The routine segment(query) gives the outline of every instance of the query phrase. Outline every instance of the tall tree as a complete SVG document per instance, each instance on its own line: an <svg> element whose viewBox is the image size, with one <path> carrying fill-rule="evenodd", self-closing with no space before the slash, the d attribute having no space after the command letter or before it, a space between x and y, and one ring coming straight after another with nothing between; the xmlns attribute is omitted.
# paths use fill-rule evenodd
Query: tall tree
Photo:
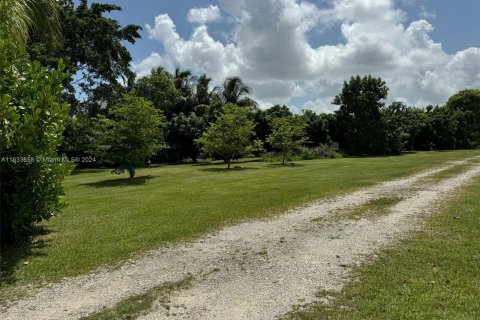
<svg viewBox="0 0 480 320"><path fill-rule="evenodd" d="M335 97L333 104L341 106L337 113L337 117L342 137L343 148L349 153L357 155L368 154L382 154L386 152L386 137L384 125L380 109L384 106L383 100L387 98L388 90L386 84L382 79L369 76L363 77L357 76L351 78L349 82L344 82L341 93Z"/></svg>
<svg viewBox="0 0 480 320"><path fill-rule="evenodd" d="M330 129L331 124L333 115L329 114L317 114L311 110L303 110L302 117L304 118L307 125L306 129L307 139L306 143L310 146L318 146L321 144L331 144L333 140L331 136Z"/></svg>
<svg viewBox="0 0 480 320"><path fill-rule="evenodd" d="M175 77L162 67L152 69L149 75L141 78L136 82L134 87L137 95L146 99L153 103L155 107L163 112L168 119L171 119L172 115L176 112L176 105L181 98L181 94L175 86Z"/></svg>
<svg viewBox="0 0 480 320"><path fill-rule="evenodd" d="M254 109L257 107L257 103L248 96L252 93L252 89L248 86L238 77L229 77L224 80L222 88L217 88L217 98L223 103L228 103L235 104L242 107L248 107Z"/></svg>
<svg viewBox="0 0 480 320"><path fill-rule="evenodd" d="M49 45L56 43L59 38L60 22L59 23L58 5L56 0L2 0L0 3L0 36L5 40L9 39L18 46L19 49L23 49L30 35L33 34L42 39Z"/></svg>
<svg viewBox="0 0 480 320"><path fill-rule="evenodd" d="M210 106L215 93L215 91L210 89L210 84L212 80L213 79L209 77L205 74L204 74L198 78L195 85L196 88L195 93L195 101L196 107L202 107L204 108Z"/></svg>
<svg viewBox="0 0 480 320"><path fill-rule="evenodd" d="M480 90L474 89L470 89L461 91L449 98L449 99L446 105L447 109L454 114L458 124L455 135L457 148L475 148L480 146Z"/></svg>
<svg viewBox="0 0 480 320"><path fill-rule="evenodd" d="M65 83L68 93L64 97L73 105L71 113L87 113L93 116L100 112L106 113L108 108L125 92L124 85L132 84L135 75L130 69L131 55L122 42L126 41L133 44L140 37L139 33L140 27L135 25L120 26L119 22L104 15L114 11L122 10L120 6L95 2L88 6L87 0L81 0L76 7L73 0L60 0L55 2L60 6L59 17L61 25L62 40L54 51L50 50L42 39L34 36L29 43L28 52L32 60L38 60L47 68L56 67L58 57L63 59L70 77ZM81 101L76 100L79 96Z"/></svg>
<svg viewBox="0 0 480 320"><path fill-rule="evenodd" d="M198 116L193 112L188 115L181 113L179 115L175 115L167 125L167 134L166 139L169 146L174 152L183 158L190 157L194 163L196 163L201 151L200 146L197 140L201 137L207 126L207 119L203 116Z"/></svg>

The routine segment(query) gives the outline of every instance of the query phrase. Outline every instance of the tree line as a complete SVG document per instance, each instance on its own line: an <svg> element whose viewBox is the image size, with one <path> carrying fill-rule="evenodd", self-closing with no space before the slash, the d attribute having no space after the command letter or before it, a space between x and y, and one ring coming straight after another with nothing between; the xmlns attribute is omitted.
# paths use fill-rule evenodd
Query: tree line
<svg viewBox="0 0 480 320"><path fill-rule="evenodd" d="M452 96L444 106L409 107L399 101L385 106L389 88L381 78L356 76L345 82L341 91L332 102L340 107L337 112L317 114L309 109L294 115L286 105L276 105L263 111L251 97L252 89L238 77L230 76L216 88L208 75L194 76L191 71L178 69L172 73L161 67L153 69L149 75L138 78L130 67L132 58L124 43L136 43L141 27L134 25L123 26L105 14L122 9L112 4L89 3L83 0L76 6L72 0L1 0L0 5L0 163L1 185L0 228L2 244L20 240L34 231L36 223L48 218L62 209L62 179L73 168L71 164L42 161L24 162L11 159L45 159L65 155L73 157L92 156L99 160L96 165L110 166L118 173L126 171L134 178L136 168L151 163L190 161L196 162L204 156L224 160L229 168L232 160L247 156L274 152L279 155L279 161L285 162L295 153L306 159L335 155L331 146L336 144L345 155L376 155L397 154L404 150L478 148L480 144L480 91L475 89L462 91Z"/></svg>

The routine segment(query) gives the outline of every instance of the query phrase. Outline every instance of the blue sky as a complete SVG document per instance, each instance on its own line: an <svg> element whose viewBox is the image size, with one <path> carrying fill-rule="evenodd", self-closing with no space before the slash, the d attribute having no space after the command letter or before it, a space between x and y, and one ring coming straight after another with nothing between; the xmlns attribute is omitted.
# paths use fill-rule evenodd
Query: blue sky
<svg viewBox="0 0 480 320"><path fill-rule="evenodd" d="M238 75L245 79L254 90L254 96L265 108L274 103L287 103L297 110L308 108L320 111L332 111L335 107L329 103L340 88L343 81L356 74L372 74L386 79L390 89L390 101L399 100L420 106L444 103L451 93L469 87L480 87L480 39L478 35L480 28L480 1L470 0L445 1L433 0L231 0L135 0L100 0L96 1L121 5L124 11L110 14L122 24L137 24L143 27L141 40L129 47L134 60L133 67L142 76L159 63L171 69L177 67L190 69L198 74L206 72L219 82L228 75Z"/></svg>

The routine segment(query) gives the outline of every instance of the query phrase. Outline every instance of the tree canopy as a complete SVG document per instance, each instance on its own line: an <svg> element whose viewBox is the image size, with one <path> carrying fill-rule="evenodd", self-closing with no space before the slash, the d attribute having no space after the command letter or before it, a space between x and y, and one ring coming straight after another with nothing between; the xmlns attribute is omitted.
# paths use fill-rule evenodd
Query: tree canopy
<svg viewBox="0 0 480 320"><path fill-rule="evenodd" d="M218 156L224 160L228 168L230 168L230 164L233 159L242 157L248 152L258 146L252 139L255 124L249 118L249 111L245 109L232 104L227 104L224 108L222 114L217 117L216 121L212 124L198 141L200 143L205 154L214 156Z"/></svg>
<svg viewBox="0 0 480 320"><path fill-rule="evenodd" d="M131 178L135 177L136 168L144 166L152 155L153 155L163 147L161 129L165 120L163 116L158 110L153 107L152 103L142 98L129 95L124 95L117 105L110 110L107 118L101 119L101 130L98 137L102 144L98 154L110 162L115 168L114 173L122 173L126 170Z"/></svg>
<svg viewBox="0 0 480 320"><path fill-rule="evenodd" d="M388 94L388 88L382 79L370 76L362 77L358 76L351 78L349 82L344 83L341 93L335 97L333 104L340 106L337 116L339 127L343 140L344 147L349 153L358 155L365 154L383 154L385 151L386 138L384 124L382 120L381 109Z"/></svg>

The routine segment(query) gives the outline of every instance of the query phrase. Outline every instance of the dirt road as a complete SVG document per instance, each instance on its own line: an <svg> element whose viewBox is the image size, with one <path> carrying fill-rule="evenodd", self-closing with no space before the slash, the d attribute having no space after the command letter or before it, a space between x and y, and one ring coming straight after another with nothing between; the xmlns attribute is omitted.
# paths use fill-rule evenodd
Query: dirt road
<svg viewBox="0 0 480 320"><path fill-rule="evenodd" d="M480 174L480 165L476 164L457 176L430 184L421 184L428 176L445 169L463 163L457 162L448 166L427 171L402 179L391 181L332 199L313 203L272 219L247 222L227 228L193 242L160 249L150 252L141 259L129 261L122 267L113 271L103 271L68 279L58 284L53 284L41 289L35 294L15 303L0 314L1 319L75 319L107 307L111 307L121 300L167 282L179 281L192 274L194 280L191 287L173 293L167 307L163 304L140 319L239 319L257 320L274 319L290 311L293 306L316 302L316 292L322 289L339 290L347 280L351 267L374 255L377 250L392 244L421 223L423 216L434 211L445 197ZM403 197L400 201L372 219L334 220L332 216L343 210L360 206L371 200L392 195Z"/></svg>

